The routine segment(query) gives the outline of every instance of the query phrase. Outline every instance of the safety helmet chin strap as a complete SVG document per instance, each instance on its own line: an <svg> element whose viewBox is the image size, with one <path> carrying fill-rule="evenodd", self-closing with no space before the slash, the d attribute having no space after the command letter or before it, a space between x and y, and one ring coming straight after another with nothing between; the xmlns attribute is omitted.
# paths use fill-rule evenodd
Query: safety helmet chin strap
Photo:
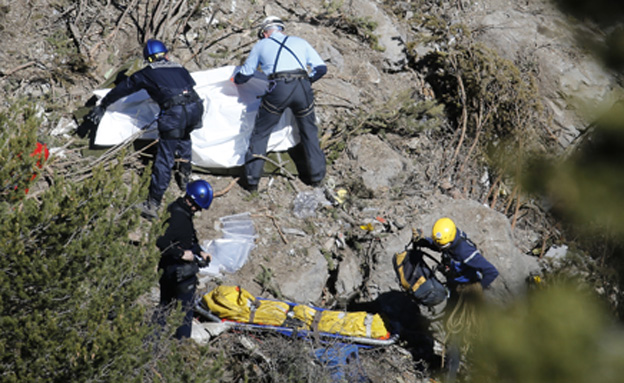
<svg viewBox="0 0 624 383"><path fill-rule="evenodd" d="M150 63L152 63L156 61L165 60L167 59L167 53L165 52L160 52L148 57L147 60Z"/></svg>

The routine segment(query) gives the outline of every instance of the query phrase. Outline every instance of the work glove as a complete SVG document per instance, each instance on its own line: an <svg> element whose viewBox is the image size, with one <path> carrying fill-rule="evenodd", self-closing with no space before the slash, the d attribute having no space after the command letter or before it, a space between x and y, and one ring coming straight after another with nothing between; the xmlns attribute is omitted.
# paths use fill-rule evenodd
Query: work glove
<svg viewBox="0 0 624 383"><path fill-rule="evenodd" d="M207 258L205 259L199 255L195 254L194 255L194 259L199 268L203 268L209 266L210 262L210 258Z"/></svg>
<svg viewBox="0 0 624 383"><path fill-rule="evenodd" d="M99 105L93 108L86 117L86 119L90 121L93 125L97 127L99 124L106 110L106 109Z"/></svg>
<svg viewBox="0 0 624 383"><path fill-rule="evenodd" d="M419 241L424 238L424 234L422 229L416 228L412 228L412 241L415 243Z"/></svg>

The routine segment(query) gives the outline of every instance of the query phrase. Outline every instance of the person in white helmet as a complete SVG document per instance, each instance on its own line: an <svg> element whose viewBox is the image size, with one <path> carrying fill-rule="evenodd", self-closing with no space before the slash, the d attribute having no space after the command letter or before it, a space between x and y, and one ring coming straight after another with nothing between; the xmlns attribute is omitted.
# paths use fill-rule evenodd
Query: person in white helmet
<svg viewBox="0 0 624 383"><path fill-rule="evenodd" d="M251 78L258 67L269 77L269 87L262 100L255 122L244 164L245 174L242 184L249 191L256 191L265 161L257 156L265 156L269 137L273 128L287 108L291 109L297 121L301 139L300 144L288 151L295 163L301 179L304 183L314 186L320 185L325 176L326 170L325 156L320 147L314 109L314 97L311 84L327 73L327 67L321 57L308 42L301 38L284 34L284 23L278 17L270 16L264 20L258 32L259 42L254 45L247 59L232 79L237 84L243 84Z"/></svg>

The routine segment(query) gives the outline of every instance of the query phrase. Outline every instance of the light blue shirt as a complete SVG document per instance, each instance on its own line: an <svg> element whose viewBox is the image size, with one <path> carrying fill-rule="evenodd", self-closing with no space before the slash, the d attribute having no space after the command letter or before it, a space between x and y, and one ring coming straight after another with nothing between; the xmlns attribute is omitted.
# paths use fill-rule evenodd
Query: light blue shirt
<svg viewBox="0 0 624 383"><path fill-rule="evenodd" d="M319 55L314 49L306 40L294 36L287 36L277 30L268 38L264 38L254 45L247 59L239 71L242 75L251 76L260 65L261 71L267 75L278 72L289 71L300 69L307 70L311 67L310 77L314 77L316 71L316 67L326 65ZM277 64L277 68L274 68L274 64L279 50L279 58ZM288 37L284 46L280 51L280 44Z"/></svg>

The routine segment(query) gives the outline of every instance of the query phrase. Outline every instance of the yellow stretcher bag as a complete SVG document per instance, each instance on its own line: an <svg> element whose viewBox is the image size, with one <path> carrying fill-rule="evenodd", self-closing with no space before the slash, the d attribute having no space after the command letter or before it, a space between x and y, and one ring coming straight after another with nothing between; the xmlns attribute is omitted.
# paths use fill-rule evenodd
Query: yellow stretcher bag
<svg viewBox="0 0 624 383"><path fill-rule="evenodd" d="M236 286L219 286L219 287L204 295L203 300L209 310L220 318L239 322L279 326L284 322L290 307L287 303L277 301L263 300L258 300L246 290Z"/></svg>
<svg viewBox="0 0 624 383"><path fill-rule="evenodd" d="M380 338L385 339L389 337L389 333L381 317L377 314L372 314L365 312L348 312L328 310L318 310L306 305L298 305L293 308L294 317L305 323L311 330L316 331L349 336L376 338Z"/></svg>
<svg viewBox="0 0 624 383"><path fill-rule="evenodd" d="M296 328L346 336L388 339L390 335L383 321L379 315L365 312L348 312L328 310L321 310L310 306L256 298L243 288L232 286L220 286L203 296L203 301L207 308L219 318L238 322L279 326L283 326L287 318L295 318L299 324Z"/></svg>

